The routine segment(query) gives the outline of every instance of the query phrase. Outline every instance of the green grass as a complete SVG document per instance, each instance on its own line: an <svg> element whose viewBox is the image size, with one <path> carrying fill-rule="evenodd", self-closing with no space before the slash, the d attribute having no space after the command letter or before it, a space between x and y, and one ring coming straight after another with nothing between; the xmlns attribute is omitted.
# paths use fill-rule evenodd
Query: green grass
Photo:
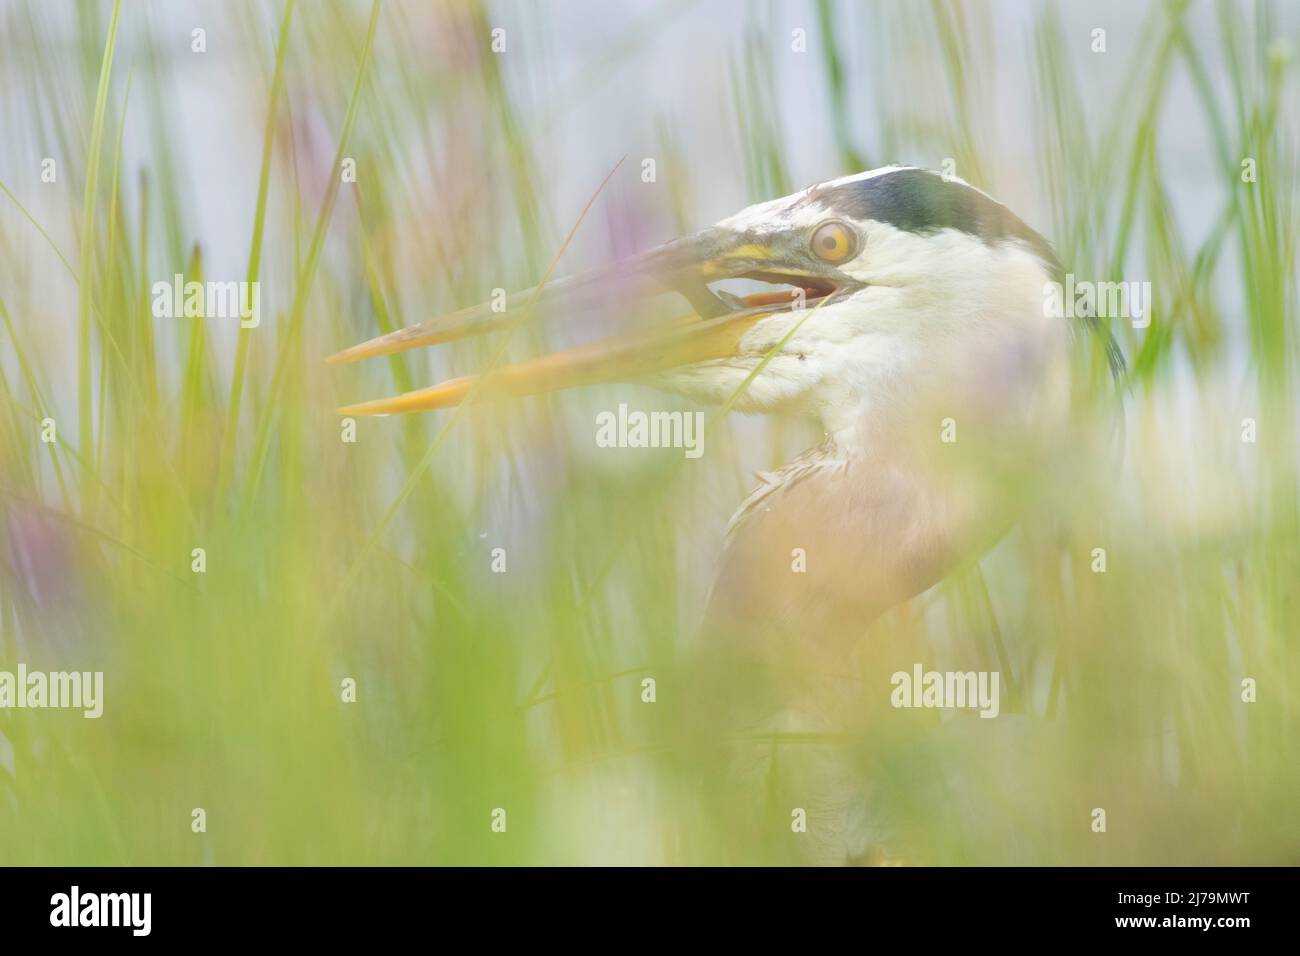
<svg viewBox="0 0 1300 956"><path fill-rule="evenodd" d="M605 50L563 83L545 69L565 41L520 26L509 37L527 66L485 52L494 23L544 23L545 7L250 3L209 22L208 69L248 67L230 91L258 130L253 178L199 184L177 121L184 71L202 68L149 5L87 3L76 29L38 3L0 6L0 88L25 77L29 100L1 99L0 196L0 668L104 670L107 708L98 722L60 711L0 711L0 864L739 862L788 860L793 850L784 795L707 791L708 757L680 693L691 681L693 637L726 517L752 485L752 469L779 466L819 438L812 424L713 419L700 463L670 453L591 455L591 412L627 398L611 387L403 418L359 419L356 444L343 443L335 406L535 354L561 341L549 325L357 366L325 367L322 357L359 339L602 259L606 210L646 202L667 230L697 228L720 169L755 201L800 187L814 149L826 177L897 159L933 166L952 156L959 174L1014 205L1082 277L1151 279L1158 299L1150 329L1114 328L1128 359L1125 457L1081 461L1068 482L1030 489L1038 503L995 549L876 623L838 676L862 690L835 735L778 735L759 741L792 768L830 752L870 772L899 857L916 863L1294 863L1300 856L1300 715L1296 244L1300 226L1295 21L1275 6L1207 2L1144 4L1136 40L1115 29L1100 56L1052 3L1036 6L1024 33L999 29L985 4L808 4L806 60L785 66L790 26L774 5L738 5L739 29L718 27L702 105L671 102L645 90L637 144L591 143L603 172L556 189L555 130L700 11L674 2L657 15L594 25ZM914 661L1000 669L1016 689L995 729L972 739L964 723L905 727L878 706L890 672ZM222 245L236 243L245 279L262 282L262 326L151 317L151 283L176 273L210 279ZM233 238L199 229L194 198L205 188L247 213L249 232ZM779 98L788 69L820 91L827 141ZM999 57L1033 78L1024 116L999 112ZM691 143L689 109L725 116L728 147ZM1105 418L1115 397L1100 354L1088 354L1087 396ZM1205 129L1210 155L1183 157L1167 141L1177 123ZM637 194L641 142L660 151L658 192ZM40 183L39 157L59 157L58 184ZM1095 806L1109 811L1104 838L1086 825ZM1241 678L1257 679L1258 702L1240 702ZM1107 548L1107 574L1088 569L1099 541ZM342 158L357 159L358 182L340 182ZM1258 421L1258 443L1240 442L1244 417ZM207 810L207 833L190 832L192 808ZM489 830L495 807L508 810L507 834ZM1205 208L1210 230L1191 229L1187 211ZM658 702L641 703L643 678L656 678ZM507 574L489 570L496 547L507 549ZM1242 158L1256 159L1257 182L1240 181ZM356 704L339 701L346 677L358 683ZM191 549L202 547L208 570L191 572ZM44 419L56 421L58 442L41 442Z"/></svg>

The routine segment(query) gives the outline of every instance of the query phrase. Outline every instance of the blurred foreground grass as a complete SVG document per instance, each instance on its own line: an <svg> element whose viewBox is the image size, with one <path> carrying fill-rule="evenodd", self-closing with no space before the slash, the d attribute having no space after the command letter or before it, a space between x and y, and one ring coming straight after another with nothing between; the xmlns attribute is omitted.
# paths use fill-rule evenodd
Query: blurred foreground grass
<svg viewBox="0 0 1300 956"><path fill-rule="evenodd" d="M616 30L564 101L529 110L486 40L496 19L474 3L232 6L226 31L263 72L231 86L266 126L257 181L190 182L170 96L181 78L149 4L3 5L0 71L27 82L5 101L0 250L0 666L105 671L103 719L61 711L0 711L0 864L682 862L785 860L790 852L789 807L733 810L701 793L690 742L675 696L726 515L748 487L747 467L779 465L815 440L805 423L726 423L697 468L672 454L591 456L590 395L566 395L454 413L359 421L356 444L343 442L334 406L475 368L498 345L478 342L340 372L319 359L347 343L537 281L578 211L554 203L545 156L550 115L582 108L584 91L654 43L688 4L672 4ZM1147 4L1138 43L1115 102L1088 107L1087 46L1046 3L1027 40L996 33L985 4L814 4L807 8L811 58L830 116L826 177L898 160L936 167L944 157L1043 231L1077 275L1150 279L1158 294L1151 327L1118 329L1128 359L1126 457L1082 472L985 558L876 624L844 674L877 698L898 661L1005 670L1021 691L994 736L963 734L962 720L926 733L875 735L865 719L836 740L774 739L774 749L840 748L873 769L899 857L917 863L1300 862L1300 513L1297 500L1296 307L1297 164L1295 64L1269 4ZM737 149L708 163L742 172L752 201L791 191L791 151L808 147L779 107L770 60L786 44L784 20L758 3L718 30ZM264 284L262 326L151 317L150 286L161 277L210 278L192 198L210 188L255 211L243 276ZM1194 242L1180 225L1162 132L1193 121L1210 131L1212 176L1195 202L1212 206L1214 229ZM1011 120L1033 146L1034 168L1001 167L990 48L1030 64L1033 113ZM654 212L670 230L701 227L689 186L698 181L667 112L650 115L665 181ZM37 204L43 155L58 156L63 205ZM615 221L560 268L623 250ZM869 98L851 85L850 60L895 94ZM1173 85L1190 84L1197 115L1169 115ZM510 354L535 354L549 331L520 332ZM1194 41L1190 18L1213 18L1214 49ZM514 21L546 18L545 6L503 9ZM1087 828L1096 806L1110 817L1105 838ZM358 183L340 183L341 158L357 160ZM1107 574L1089 571L1099 541L1107 547ZM641 703L642 678L657 679L657 703ZM340 703L340 682L357 680L358 702ZM508 573L490 572L493 548L506 549ZM1240 702L1244 677L1258 681L1258 702ZM207 810L207 833L190 832L194 807ZM1258 442L1241 442L1242 419L1258 422ZM489 828L496 807L508 810L507 834ZM635 204L616 179L606 203ZM1257 181L1241 182L1242 158L1255 159ZM192 549L205 549L206 573L192 573ZM40 441L45 418L57 423L57 443Z"/></svg>

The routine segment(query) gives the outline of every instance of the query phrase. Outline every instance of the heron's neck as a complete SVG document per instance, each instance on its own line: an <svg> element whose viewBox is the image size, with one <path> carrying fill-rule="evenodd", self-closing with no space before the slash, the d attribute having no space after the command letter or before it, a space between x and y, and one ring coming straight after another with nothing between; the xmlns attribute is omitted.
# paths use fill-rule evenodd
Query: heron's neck
<svg viewBox="0 0 1300 956"><path fill-rule="evenodd" d="M826 457L846 462L869 462L888 457L900 465L914 457L927 442L922 440L928 431L938 440L941 420L929 421L934 415L926 415L918 408L908 407L887 397L884 401L878 398L863 398L859 400L838 402L822 409L820 417L825 436L823 446Z"/></svg>
<svg viewBox="0 0 1300 956"><path fill-rule="evenodd" d="M951 335L940 343L918 344L893 339L861 356L861 376L842 375L829 381L814 407L835 456L847 461L888 459L900 465L950 472L955 459L1021 457L1025 449L1041 446L1061 429L1068 414L1070 373L1066 330L1059 325L1038 327L1007 322L1005 326Z"/></svg>

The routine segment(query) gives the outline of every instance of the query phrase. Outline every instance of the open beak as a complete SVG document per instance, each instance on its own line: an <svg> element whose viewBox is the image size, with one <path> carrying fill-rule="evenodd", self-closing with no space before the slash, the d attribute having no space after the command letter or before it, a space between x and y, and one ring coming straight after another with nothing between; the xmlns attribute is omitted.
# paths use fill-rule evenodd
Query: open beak
<svg viewBox="0 0 1300 956"><path fill-rule="evenodd" d="M597 309L634 298L675 290L688 300L696 313L646 333L626 335L502 367L479 376L462 377L389 398L354 404L338 409L344 415L379 415L446 408L470 399L520 396L598 383L635 381L668 369L735 356L741 338L763 317L841 297L853 283L830 267L819 268L798 249L781 249L781 242L757 242L716 227L597 270L562 279L512 296L512 310L496 311L486 303L426 321L362 343L328 357L327 362L338 364L429 346L511 327L550 315ZM740 297L711 290L708 283L735 278L748 278L788 286L782 290Z"/></svg>

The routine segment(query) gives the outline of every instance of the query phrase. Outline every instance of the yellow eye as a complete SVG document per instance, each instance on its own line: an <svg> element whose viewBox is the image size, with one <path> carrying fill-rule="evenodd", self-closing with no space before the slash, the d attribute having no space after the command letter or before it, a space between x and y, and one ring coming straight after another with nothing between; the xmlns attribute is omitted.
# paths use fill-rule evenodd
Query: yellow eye
<svg viewBox="0 0 1300 956"><path fill-rule="evenodd" d="M830 221L819 226L813 234L811 244L812 253L823 261L833 264L837 264L847 261L855 252L857 243L856 235L850 227L840 221Z"/></svg>

